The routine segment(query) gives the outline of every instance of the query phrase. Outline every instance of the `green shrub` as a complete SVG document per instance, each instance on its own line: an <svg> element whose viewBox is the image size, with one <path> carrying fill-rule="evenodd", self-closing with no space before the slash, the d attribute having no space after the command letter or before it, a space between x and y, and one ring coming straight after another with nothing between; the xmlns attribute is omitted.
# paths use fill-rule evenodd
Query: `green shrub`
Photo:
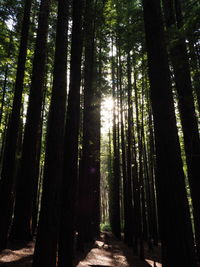
<svg viewBox="0 0 200 267"><path fill-rule="evenodd" d="M104 231L111 232L111 227L109 223L101 223L100 226L101 231Z"/></svg>

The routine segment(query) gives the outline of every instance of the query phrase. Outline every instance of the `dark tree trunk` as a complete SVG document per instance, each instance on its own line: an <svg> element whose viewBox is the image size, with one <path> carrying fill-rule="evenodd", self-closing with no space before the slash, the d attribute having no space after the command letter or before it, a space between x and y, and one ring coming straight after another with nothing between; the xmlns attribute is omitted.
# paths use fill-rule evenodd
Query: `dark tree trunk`
<svg viewBox="0 0 200 267"><path fill-rule="evenodd" d="M157 163L157 172L156 181L158 197L160 226L162 246L163 267L180 266L197 266L195 258L193 237L190 217L183 173L181 156L177 130L171 85L170 80L170 75L166 47L164 41L164 32L161 14L160 4L158 0L149 1L143 0L144 18L147 49L149 70L149 74L151 89L151 97L154 120Z"/></svg>
<svg viewBox="0 0 200 267"><path fill-rule="evenodd" d="M1 141L2 143L0 153L0 172L2 168L2 166L3 157L5 146L6 137L8 125L9 123L8 124L9 119L9 115L7 111L7 114L5 116L5 126L1 137L2 141Z"/></svg>
<svg viewBox="0 0 200 267"><path fill-rule="evenodd" d="M138 146L138 194L137 192L138 197L140 213L139 231L140 247L139 253L140 259L144 260L144 242L146 231L146 222L145 209L144 196L145 192L144 191L144 176L143 155L143 142L142 138L143 118L143 88L140 96L136 82L136 74L135 76L135 97L136 117L137 136ZM138 118L140 114L141 118ZM142 101L141 103L141 99L142 97Z"/></svg>
<svg viewBox="0 0 200 267"><path fill-rule="evenodd" d="M18 133L19 129L20 117L20 113L22 97L24 75L25 69L25 64L27 52L27 48L28 36L30 20L31 0L26 0L24 10L24 15L22 25L21 37L20 44L19 52L15 85L14 100L13 99L12 111L7 132L6 139L1 177L0 184L0 208L1 212L0 223L0 251L5 248L6 248L9 228L11 222L13 206L13 185L15 173L15 162Z"/></svg>
<svg viewBox="0 0 200 267"><path fill-rule="evenodd" d="M124 212L127 207L127 203L126 201L128 200L127 192L126 188L127 184L127 167L126 156L125 137L124 116L123 105L123 97L122 78L122 68L121 55L121 51L120 46L118 50L118 55L119 59L118 60L119 64L118 65L118 70L117 72L118 76L117 78L118 82L119 100L119 108L120 112L119 113L120 123L119 128L120 126L121 138L120 142L121 146L121 150L122 164L122 172L123 190L123 194L124 200L123 198L124 208ZM125 216L125 211L124 214Z"/></svg>
<svg viewBox="0 0 200 267"><path fill-rule="evenodd" d="M54 68L54 73L52 93L49 116L48 122L47 139L44 172L43 193L42 197L41 208L35 251L33 261L33 267L40 266L52 267L56 265L56 256L60 225L60 218L62 194L63 166L64 139L66 99L66 81L67 59L67 36L68 14L68 0L60 0L58 4L58 12L56 34L56 44Z"/></svg>
<svg viewBox="0 0 200 267"><path fill-rule="evenodd" d="M138 106L137 99L137 91L136 78L137 80L136 70L134 70L134 85L135 99L136 119L136 125L133 129L132 139L133 145L132 157L133 159L133 166L132 170L133 174L132 178L133 198L133 225L134 226L133 231L134 240L133 245L133 251L136 256L138 253L138 242L140 237L141 229L141 213L140 194L139 175L139 169L137 157L136 140L136 136L138 121L138 114L137 109L138 111L137 104Z"/></svg>
<svg viewBox="0 0 200 267"><path fill-rule="evenodd" d="M112 141L111 132L109 128L108 139L108 156L107 160L108 168L108 201L109 221L111 226L112 224L112 208L113 204L112 203L113 199L112 195L113 179L113 162L112 145Z"/></svg>
<svg viewBox="0 0 200 267"><path fill-rule="evenodd" d="M37 152L40 139L39 132L40 132L41 114L43 95L44 78L45 72L46 47L48 27L48 23L50 0L42 0L40 8L36 43L33 62L33 68L32 73L30 93L28 106L27 117L24 134L21 166L17 178L16 198L14 218L11 235L11 239L26 240L32 240L31 222L33 199L35 180L37 168Z"/></svg>
<svg viewBox="0 0 200 267"><path fill-rule="evenodd" d="M133 197L133 203L134 201L133 208L133 227L134 225L133 232L133 249L134 255L138 255L138 243L140 236L141 218L140 196L139 186L138 175L137 157L136 146L135 137L135 133L133 133L133 150L132 154L133 160L133 165L134 167L132 169L133 174L132 179Z"/></svg>
<svg viewBox="0 0 200 267"><path fill-rule="evenodd" d="M185 39L181 37L180 39L178 36L178 40L174 44L170 46L170 50L171 60L174 71L176 87L178 95L179 108L182 127L184 138L184 144L186 155L186 159L188 170L188 176L191 192L193 207L194 220L195 232L195 237L198 255L200 256L200 202L199 198L200 192L200 184L199 173L200 169L199 165L200 161L200 143L198 127L195 111L192 86L187 51L186 46ZM168 1L163 0L165 14L166 24L169 30L177 25L179 29L182 25L182 16L179 1L168 0ZM173 10L173 6L175 6L175 10Z"/></svg>
<svg viewBox="0 0 200 267"><path fill-rule="evenodd" d="M117 104L116 101L116 91L115 93L116 87L115 80L116 76L115 71L115 66L114 57L112 60L112 67L111 65L112 71L112 86L113 100L115 101L113 111L113 173L111 187L111 208L110 217L111 227L114 234L118 239L121 239L121 231L120 212L120 161L119 154L118 139L117 135L118 129L116 117L116 110L115 105Z"/></svg>
<svg viewBox="0 0 200 267"><path fill-rule="evenodd" d="M98 141L95 135L95 113L98 108L98 104L95 103L95 93L96 95L94 84L94 56L95 46L94 42L95 24L95 13L96 3L92 0L87 0L85 8L85 24L84 28L85 32L85 46L84 79L84 101L83 124L83 142L82 157L80 169L79 213L80 218L79 220L80 224L78 226L79 237L79 241L88 242L93 241L96 235L95 231L94 222L94 218L93 214L95 209L95 187L94 187L96 179L99 174L99 170L97 164L98 160L95 153L97 146L96 146Z"/></svg>
<svg viewBox="0 0 200 267"><path fill-rule="evenodd" d="M95 180L93 182L93 199L94 203L96 203L94 207L92 217L93 215L94 236L96 238L98 238L100 233L100 147L101 131L100 133L101 127L101 88L102 71L101 52L101 48L100 46L99 58L99 62L97 63L97 59L96 58L95 67L95 72L96 72L95 76L96 78L94 82L96 88L94 94L94 108L92 116L93 125L93 138L95 146L94 149L94 164L96 172ZM97 64L99 63L99 68L97 68Z"/></svg>
<svg viewBox="0 0 200 267"><path fill-rule="evenodd" d="M73 17L72 35L71 56L69 89L67 113L66 123L64 159L64 169L63 192L63 196L61 224L59 243L58 264L59 267L72 266L74 255L74 246L77 204L77 195L78 173L78 154L80 110L80 94L81 72L82 41L82 12L83 4L81 0L73 0Z"/></svg>
<svg viewBox="0 0 200 267"><path fill-rule="evenodd" d="M40 129L38 133L37 153L36 158L36 169L34 182L33 191L33 196L32 213L31 217L32 217L31 229L32 237L33 237L35 233L37 228L38 210L39 206L38 199L38 194L40 194L39 189L40 168L40 158L41 154L42 136L42 129L43 119L42 117Z"/></svg>
<svg viewBox="0 0 200 267"><path fill-rule="evenodd" d="M131 69L130 54L128 51L127 60L127 69L128 89L128 120L127 141L127 176L126 185L125 183L126 190L124 190L124 194L126 194L126 203L127 207L125 208L124 206L124 219L125 217L124 226L124 240L127 245L132 246L133 244L133 227L134 229L133 220L133 208L132 201L133 203L132 194L132 188L131 184L133 172L132 174L132 166L133 162L132 155L132 148L133 144L132 139L132 129L133 125L132 118L133 111L132 102L132 94L131 73Z"/></svg>
<svg viewBox="0 0 200 267"><path fill-rule="evenodd" d="M139 89L137 86L137 72L135 68L134 77L134 83L135 99L136 121L136 128L135 139L137 135L137 138L134 142L137 140L138 144L138 152L136 148L135 149L135 157L137 157L137 151L138 153L138 164L136 158L135 159L135 163L137 166L137 176L133 177L135 178L134 184L135 196L135 207L137 211L137 218L136 216L137 224L137 229L138 239L140 247L139 254L141 259L145 258L144 257L144 224L145 220L143 210L144 212L144 203L143 199L144 195L143 184L143 171L142 152L143 146L142 142L142 138L141 134L142 124L140 124L140 117L139 119L140 111L140 98ZM143 118L143 106L142 108L141 114Z"/></svg>
<svg viewBox="0 0 200 267"><path fill-rule="evenodd" d="M44 89L43 99L42 110L42 116L38 133L37 153L36 156L36 169L34 182L34 186L32 210L32 236L34 236L36 232L38 223L38 217L39 209L41 194L40 190L41 188L43 174L42 176L42 167L40 163L42 146L42 141L43 125L45 109L45 102L47 90L47 68L46 70L46 79Z"/></svg>
<svg viewBox="0 0 200 267"><path fill-rule="evenodd" d="M155 181L156 168L155 159L155 152L154 135L153 131L152 112L148 102L148 108L149 118L148 122L149 136L149 142L148 140L149 146L149 152L147 156L149 159L148 158L149 164L149 182L150 202L150 243L152 244L151 239L153 239L153 243L156 247L158 244L158 236L157 209L156 200Z"/></svg>

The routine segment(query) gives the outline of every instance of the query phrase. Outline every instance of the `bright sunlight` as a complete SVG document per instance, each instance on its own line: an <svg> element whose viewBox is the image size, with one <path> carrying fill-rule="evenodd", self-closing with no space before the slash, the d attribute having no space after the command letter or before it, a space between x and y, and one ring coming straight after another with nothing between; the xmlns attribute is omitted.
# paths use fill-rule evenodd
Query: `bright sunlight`
<svg viewBox="0 0 200 267"><path fill-rule="evenodd" d="M114 102L112 96L108 96L102 99L101 110L101 132L104 134L108 133L110 128L112 127L112 122L113 110Z"/></svg>

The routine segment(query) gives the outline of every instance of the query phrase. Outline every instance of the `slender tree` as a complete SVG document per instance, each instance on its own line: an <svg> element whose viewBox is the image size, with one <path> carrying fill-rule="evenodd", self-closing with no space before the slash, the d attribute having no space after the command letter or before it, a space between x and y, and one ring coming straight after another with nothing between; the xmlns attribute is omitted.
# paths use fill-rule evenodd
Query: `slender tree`
<svg viewBox="0 0 200 267"><path fill-rule="evenodd" d="M30 240L32 239L31 224L33 197L36 173L38 143L40 139L38 133L40 130L41 114L43 95L44 77L45 71L46 51L46 47L48 28L48 21L50 4L50 0L42 0L40 5L39 18L36 43L34 54L32 75L30 93L28 106L26 123L24 133L24 139L23 144L21 166L17 177L16 198L14 218L11 234L11 239Z"/></svg>
<svg viewBox="0 0 200 267"><path fill-rule="evenodd" d="M23 85L25 69L25 65L27 52L28 35L29 31L30 17L31 6L32 0L26 0L25 2L23 20L22 24L21 37L19 51L16 77L15 86L14 97L12 106L12 110L7 131L5 145L4 153L3 164L0 183L0 210L1 214L0 223L0 250L6 248L9 229L10 224L12 216L13 202L13 198L14 190L13 185L15 173L15 162L16 156L17 142L20 120L20 113L22 98Z"/></svg>
<svg viewBox="0 0 200 267"><path fill-rule="evenodd" d="M125 220L124 231L124 239L127 244L127 245L132 246L133 244L133 226L134 228L133 221L133 203L132 198L133 200L132 188L131 184L133 172L132 169L133 160L132 157L132 148L133 144L132 135L132 125L133 127L132 118L133 111L132 100L132 91L131 70L131 65L130 52L128 52L127 55L127 67L128 93L128 119L127 124L128 122L127 137L127 181L125 187L126 185L127 203L127 216Z"/></svg>
<svg viewBox="0 0 200 267"><path fill-rule="evenodd" d="M115 236L119 239L121 239L121 231L120 210L120 159L118 141L118 133L117 112L114 104L113 113L113 165L113 174L111 178L112 178L110 185L111 202L110 209L110 221L112 230ZM113 54L113 42L112 45L112 60L111 64L112 78L112 90L113 98L116 104L117 97L116 94L116 85L115 78L116 80L115 62Z"/></svg>

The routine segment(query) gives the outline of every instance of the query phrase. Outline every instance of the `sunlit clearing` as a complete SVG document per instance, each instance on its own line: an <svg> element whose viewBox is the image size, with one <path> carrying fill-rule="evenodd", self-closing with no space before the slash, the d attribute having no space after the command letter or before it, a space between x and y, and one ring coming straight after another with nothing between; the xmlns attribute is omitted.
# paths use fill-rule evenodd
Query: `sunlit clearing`
<svg viewBox="0 0 200 267"><path fill-rule="evenodd" d="M110 128L112 127L112 124L113 108L114 105L113 98L110 96L103 98L101 105L101 129L102 133L108 133Z"/></svg>

